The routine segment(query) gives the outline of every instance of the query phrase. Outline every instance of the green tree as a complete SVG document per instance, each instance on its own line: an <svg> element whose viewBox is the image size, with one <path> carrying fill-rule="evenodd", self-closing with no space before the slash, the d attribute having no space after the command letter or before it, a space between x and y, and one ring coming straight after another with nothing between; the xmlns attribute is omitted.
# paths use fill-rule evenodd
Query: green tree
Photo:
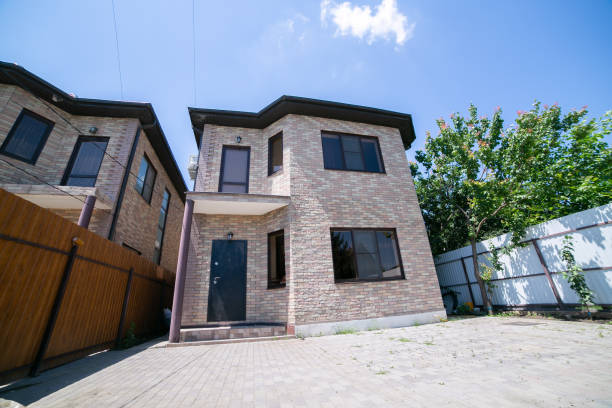
<svg viewBox="0 0 612 408"><path fill-rule="evenodd" d="M570 285L570 288L575 291L579 298L582 305L587 311L589 318L591 318L591 309L593 305L594 294L587 284L582 268L575 262L573 241L570 235L565 235L563 243L563 247L561 253L561 257L568 269L562 273L564 277Z"/></svg>
<svg viewBox="0 0 612 408"><path fill-rule="evenodd" d="M606 203L610 201L611 166L612 154L601 138L610 131L612 114L608 113L601 121L583 121L587 110L573 111L563 115L557 105L541 107L537 101L529 112L519 112L514 124L504 130L500 108L490 118L478 115L476 107L471 104L467 118L457 114L451 115L450 125L442 119L437 120L439 131L435 137L428 133L424 150L416 153L417 162L411 168L433 252L437 254L469 244L472 249L474 270L487 311L491 312L491 305L480 272L476 244L481 238L512 231L512 247L520 241L527 226L549 219ZM425 170L421 174L419 165Z"/></svg>

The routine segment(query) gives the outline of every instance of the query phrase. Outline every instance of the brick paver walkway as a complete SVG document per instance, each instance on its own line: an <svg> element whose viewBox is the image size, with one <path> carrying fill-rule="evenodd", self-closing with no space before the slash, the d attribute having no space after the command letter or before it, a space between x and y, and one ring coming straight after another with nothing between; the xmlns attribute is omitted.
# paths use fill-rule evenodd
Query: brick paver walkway
<svg viewBox="0 0 612 408"><path fill-rule="evenodd" d="M414 406L491 407L498 408L510 406L561 407L612 407L612 325L512 318L476 318L408 328L379 330L351 334L278 341L174 348L145 348L101 353L11 385L12 392L0 391L0 397L39 407L63 406L166 407L216 406L289 407L331 407Z"/></svg>

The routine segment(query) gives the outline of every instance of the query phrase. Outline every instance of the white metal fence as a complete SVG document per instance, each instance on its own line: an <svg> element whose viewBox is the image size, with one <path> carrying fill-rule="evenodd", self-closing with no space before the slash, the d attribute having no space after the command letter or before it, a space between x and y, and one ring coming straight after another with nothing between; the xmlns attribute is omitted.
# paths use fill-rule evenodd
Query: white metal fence
<svg viewBox="0 0 612 408"><path fill-rule="evenodd" d="M612 203L549 221L528 228L524 241L526 246L514 250L508 255L499 255L504 269L491 278L497 287L493 290L492 302L495 307L504 308L534 308L557 307L563 304L578 304L578 297L560 273L566 268L560 257L564 236L569 234L573 237L576 261L584 270L587 283L595 294L595 303L606 306L612 306ZM450 289L458 293L459 305L469 301L478 306L482 306L482 298L474 275L471 248L467 246L436 256L434 260L442 293L446 292ZM509 233L477 243L479 263L489 264L490 249L499 248L509 243ZM449 304L449 296L444 296L445 304Z"/></svg>

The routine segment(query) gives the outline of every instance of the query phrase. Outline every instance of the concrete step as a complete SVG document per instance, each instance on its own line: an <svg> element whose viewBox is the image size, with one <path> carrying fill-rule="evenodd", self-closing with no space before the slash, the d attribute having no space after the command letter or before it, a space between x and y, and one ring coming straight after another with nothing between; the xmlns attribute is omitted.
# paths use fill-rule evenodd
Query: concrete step
<svg viewBox="0 0 612 408"><path fill-rule="evenodd" d="M176 343L172 343L164 342L153 347L155 348L159 348L188 347L192 346L213 345L219 344L242 343L254 342L287 340L296 339L296 336L292 335L282 335L284 336L262 337L240 338L225 339L217 340L193 341L184 342Z"/></svg>
<svg viewBox="0 0 612 408"><path fill-rule="evenodd" d="M272 324L240 324L236 325L229 325L210 327L185 328L180 330L180 342L210 341L213 340L240 339L266 337L278 337L286 335L286 326L281 324L276 325Z"/></svg>

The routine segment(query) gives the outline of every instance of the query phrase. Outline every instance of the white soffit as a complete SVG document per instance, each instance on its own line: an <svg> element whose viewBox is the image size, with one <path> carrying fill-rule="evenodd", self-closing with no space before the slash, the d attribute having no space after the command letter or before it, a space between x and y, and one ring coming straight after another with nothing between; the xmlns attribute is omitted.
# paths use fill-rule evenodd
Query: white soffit
<svg viewBox="0 0 612 408"><path fill-rule="evenodd" d="M188 198L194 200L194 213L205 214L232 215L263 215L271 211L287 206L289 203L289 197L272 196L267 198L260 196L254 199L243 195L230 196L225 194L222 196L190 194Z"/></svg>
<svg viewBox="0 0 612 408"><path fill-rule="evenodd" d="M53 209L82 210L86 196L74 196L54 194L16 194L20 197L44 208ZM96 200L94 208L101 209L110 209L110 206L101 200Z"/></svg>

